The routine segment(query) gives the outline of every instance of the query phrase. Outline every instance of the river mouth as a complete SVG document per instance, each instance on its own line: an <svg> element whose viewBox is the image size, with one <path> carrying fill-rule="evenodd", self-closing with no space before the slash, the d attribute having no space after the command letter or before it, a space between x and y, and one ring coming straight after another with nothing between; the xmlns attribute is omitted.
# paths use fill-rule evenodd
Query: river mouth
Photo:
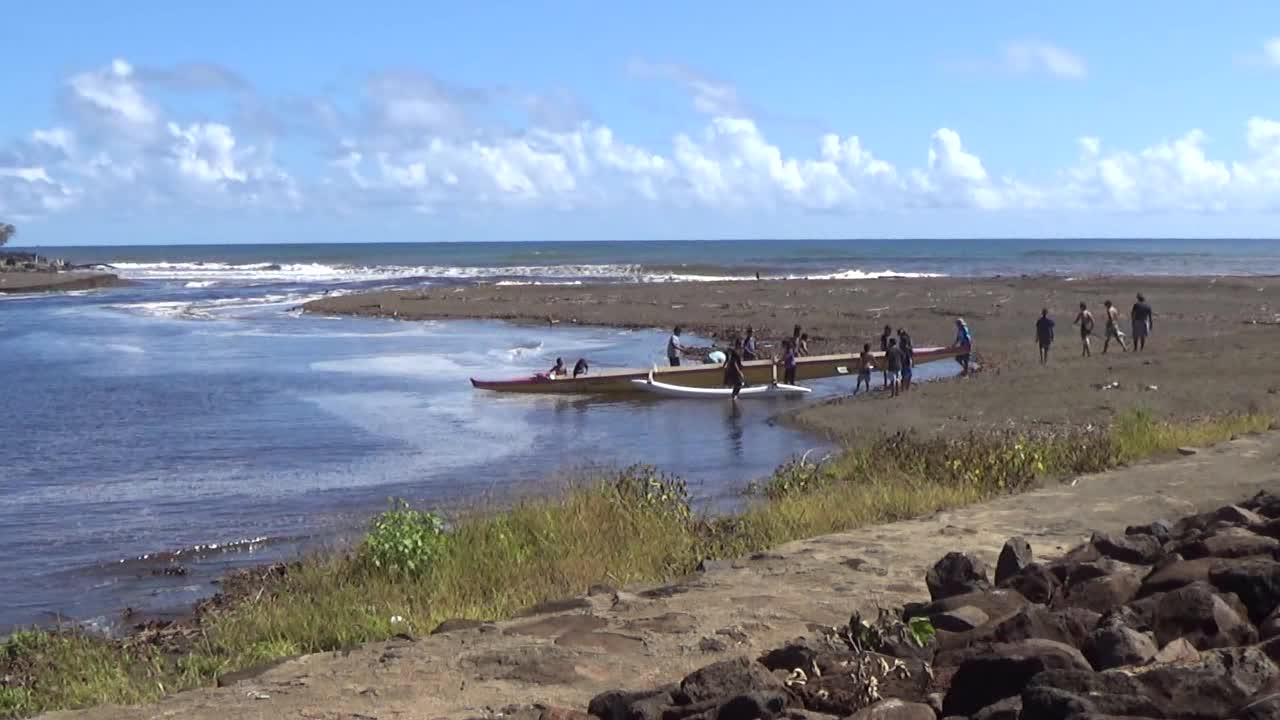
<svg viewBox="0 0 1280 720"><path fill-rule="evenodd" d="M262 283L251 288L207 287L185 281L144 281L137 286L70 295L23 298L2 308L6 332L0 342L0 369L10 383L0 437L10 437L0 509L0 575L20 579L19 590L0 597L0 629L74 621L109 632L121 628L123 615L164 618L188 612L192 603L217 591L216 579L237 568L294 559L306 553L344 547L359 537L369 518L396 497L426 507L505 503L530 492L552 492L587 466L647 463L686 479L698 509L727 513L741 507L743 489L790 457L824 443L771 419L798 401L783 399L732 403L669 401L644 396L592 397L512 396L473 390L469 376L515 376L548 369L556 358L588 357L594 367L646 367L663 360L665 331L516 326L497 321L400 322L395 320L309 316L295 310L304 299L351 288ZM814 400L849 391L849 378L812 382Z"/></svg>

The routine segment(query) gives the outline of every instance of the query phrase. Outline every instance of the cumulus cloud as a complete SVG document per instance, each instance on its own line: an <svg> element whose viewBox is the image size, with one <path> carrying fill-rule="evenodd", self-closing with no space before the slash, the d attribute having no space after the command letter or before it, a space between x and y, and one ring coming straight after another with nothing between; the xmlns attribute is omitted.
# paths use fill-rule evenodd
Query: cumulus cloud
<svg viewBox="0 0 1280 720"><path fill-rule="evenodd" d="M879 156L856 133L815 133L809 144L779 141L733 85L677 64L634 61L628 69L636 77L659 78L682 88L702 117L697 126L660 143L632 143L592 115L568 90L543 93L458 86L415 70L398 69L372 74L349 102L300 96L278 101L257 97L246 80L213 64L141 70L123 59L69 76L64 89L65 121L0 144L0 213L26 217L88 207L141 203L185 207L301 209L328 211L397 208L426 213L484 212L508 209L697 208L724 214L765 209L839 213L945 208L992 212L1079 209L1125 212L1280 210L1280 122L1257 116L1244 122L1245 152L1237 159L1214 157L1212 138L1197 128L1137 149L1113 148L1100 137L1080 137L1074 164L1040 179L1018 177L989 166L956 128L942 127L919 140L917 160L896 165ZM249 95L263 108L293 108L290 113L245 114L243 104L223 118L194 114L164 101L167 89ZM1085 65L1064 51L1058 56L1041 45L1026 45L1009 55L1026 70L1079 78ZM292 142L288 169L275 156L279 142Z"/></svg>
<svg viewBox="0 0 1280 720"><path fill-rule="evenodd" d="M1264 44L1263 51L1264 57L1268 63L1276 66L1280 66L1280 37L1275 37L1268 40Z"/></svg>

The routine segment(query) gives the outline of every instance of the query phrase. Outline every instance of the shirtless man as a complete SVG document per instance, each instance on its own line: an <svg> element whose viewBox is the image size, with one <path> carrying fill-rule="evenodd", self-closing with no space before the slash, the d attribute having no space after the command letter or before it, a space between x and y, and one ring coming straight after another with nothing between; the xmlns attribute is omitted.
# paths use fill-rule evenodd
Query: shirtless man
<svg viewBox="0 0 1280 720"><path fill-rule="evenodd" d="M1081 302L1079 306L1079 312L1072 324L1079 325L1082 344L1082 357L1087 357L1091 356L1090 335L1091 337L1094 327L1094 319L1091 313L1087 308L1087 303Z"/></svg>
<svg viewBox="0 0 1280 720"><path fill-rule="evenodd" d="M1117 341L1123 351L1127 352L1128 349L1125 343L1123 334L1119 328L1119 322L1120 316L1118 310L1109 299L1104 302L1106 310L1106 336L1104 342L1103 355L1107 352L1110 343L1113 339Z"/></svg>

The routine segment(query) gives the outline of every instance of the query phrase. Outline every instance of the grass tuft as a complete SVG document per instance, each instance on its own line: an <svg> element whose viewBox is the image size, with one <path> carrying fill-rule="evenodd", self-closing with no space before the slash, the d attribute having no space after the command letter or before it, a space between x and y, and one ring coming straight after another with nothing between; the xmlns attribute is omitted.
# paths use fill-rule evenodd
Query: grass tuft
<svg viewBox="0 0 1280 720"><path fill-rule="evenodd" d="M1111 427L1048 433L977 433L957 440L893 434L818 462L795 458L754 489L756 498L742 513L729 517L703 518L692 513L683 481L644 465L606 472L558 497L531 499L499 512L467 514L447 526L437 515L398 504L374 520L368 538L349 553L311 557L270 578L259 591L198 615L198 628L177 645L107 640L78 632L35 630L14 633L0 647L0 717L23 717L43 711L108 703L133 704L215 681L218 676L306 653L341 649L403 633L425 634L446 618L502 619L546 600L576 595L597 582L616 586L664 580L690 572L703 557L735 557L793 540L917 516L1024 490L1045 478L1098 471L1166 453L1185 445L1206 445L1271 427L1272 417L1245 413L1169 423L1140 410L1119 418Z"/></svg>

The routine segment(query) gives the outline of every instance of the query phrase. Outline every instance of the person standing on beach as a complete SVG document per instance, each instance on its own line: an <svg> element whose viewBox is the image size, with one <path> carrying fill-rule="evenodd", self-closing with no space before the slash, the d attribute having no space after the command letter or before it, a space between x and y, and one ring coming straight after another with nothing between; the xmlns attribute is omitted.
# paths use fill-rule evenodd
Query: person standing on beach
<svg viewBox="0 0 1280 720"><path fill-rule="evenodd" d="M881 352L887 354L889 347L892 334L892 330L890 326L886 324L880 337L880 342ZM882 387L889 387L889 373L887 367L882 371Z"/></svg>
<svg viewBox="0 0 1280 720"><path fill-rule="evenodd" d="M1134 348L1135 352L1145 351L1145 342L1153 325L1153 311L1151 307L1146 301L1142 293L1138 293L1136 297L1137 301L1131 309L1131 322Z"/></svg>
<svg viewBox="0 0 1280 720"><path fill-rule="evenodd" d="M682 333L682 327L678 325L674 327L673 332L668 341L667 350L667 354L670 366L675 367L680 366L680 357L686 352L684 347L681 342L680 337Z"/></svg>
<svg viewBox="0 0 1280 720"><path fill-rule="evenodd" d="M900 389L900 375L903 365L903 355L894 338L889 338L887 342L887 348L885 352L885 374L888 380L891 397L898 397Z"/></svg>
<svg viewBox="0 0 1280 720"><path fill-rule="evenodd" d="M743 346L743 361L749 361L758 359L757 348L757 342L753 328L749 326L746 330L746 334Z"/></svg>
<svg viewBox="0 0 1280 720"><path fill-rule="evenodd" d="M905 328L898 329L898 346L903 356L903 361L901 371L901 388L902 392L906 392L910 390L913 373L914 359L914 349L912 341Z"/></svg>
<svg viewBox="0 0 1280 720"><path fill-rule="evenodd" d="M972 350L972 335L966 323L963 318L957 318L955 322L957 330L956 338L952 346L963 351L956 356L956 361L962 367L961 377L967 377L970 373Z"/></svg>
<svg viewBox="0 0 1280 720"><path fill-rule="evenodd" d="M797 354L801 356L805 356L809 355L808 341L809 337L807 333L801 333L799 336L796 347Z"/></svg>
<svg viewBox="0 0 1280 720"><path fill-rule="evenodd" d="M1040 364L1046 364L1049 357L1050 348L1054 340L1054 332L1055 324L1054 320L1049 317L1049 310L1045 308L1036 323L1036 337L1040 353Z"/></svg>
<svg viewBox="0 0 1280 720"><path fill-rule="evenodd" d="M726 387L731 387L733 391L731 397L735 402L744 384L745 372L742 362L742 339L735 338L733 345L729 351L725 365L723 382Z"/></svg>
<svg viewBox="0 0 1280 720"><path fill-rule="evenodd" d="M874 361L871 352L871 344L865 343L862 351L859 357L859 363L858 374L853 395L857 394L860 388L865 387L866 391L870 393L870 382L874 365Z"/></svg>
<svg viewBox="0 0 1280 720"><path fill-rule="evenodd" d="M795 349L790 340L783 340L783 351L784 383L790 385L794 385L796 381L797 361L797 357Z"/></svg>
<svg viewBox="0 0 1280 720"><path fill-rule="evenodd" d="M1094 319L1091 312L1087 308L1087 303L1081 302L1079 306L1079 311L1073 323L1075 325L1079 325L1082 344L1082 357L1091 357L1091 345L1090 340L1094 327Z"/></svg>
<svg viewBox="0 0 1280 720"><path fill-rule="evenodd" d="M1105 300L1104 304L1106 311L1106 323L1105 330L1106 334L1104 342L1103 354L1106 354L1112 339L1117 341L1123 351L1127 352L1128 349L1125 343L1123 334L1119 329L1119 313L1117 309L1110 300Z"/></svg>

